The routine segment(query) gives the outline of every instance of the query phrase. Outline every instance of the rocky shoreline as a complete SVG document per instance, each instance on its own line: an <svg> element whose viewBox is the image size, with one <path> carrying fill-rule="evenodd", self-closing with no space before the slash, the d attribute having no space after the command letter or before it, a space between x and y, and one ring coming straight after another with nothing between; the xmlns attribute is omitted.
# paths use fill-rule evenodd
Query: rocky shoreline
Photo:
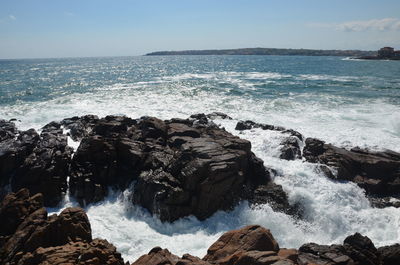
<svg viewBox="0 0 400 265"><path fill-rule="evenodd" d="M30 196L28 189L21 189L19 192L7 194L0 206L0 218L2 225L0 229L0 264L14 265L47 264L72 264L99 265L106 264L119 265L130 265L122 259L121 255L112 244L103 239L92 239L91 227L85 212L80 208L66 208L58 215L48 216L47 212L43 205L43 197L41 193ZM400 263L400 244L382 247L377 249L369 238L357 233L347 237L342 245L320 245L313 243L304 244L298 249L289 249L281 248L269 230L257 225L250 225L239 229L226 232L213 244L209 248L206 255L202 259L188 254L179 257L160 247L156 247L131 264L136 265L259 265L273 264L278 265L328 265L395 265Z"/></svg>
<svg viewBox="0 0 400 265"><path fill-rule="evenodd" d="M0 258L2 264L124 264L121 256L111 244L104 240L92 239L89 220L81 208L67 208L59 215L48 216L44 207L52 207L59 204L67 192L83 206L103 200L110 188L118 190L132 189L131 202L143 207L163 221L171 222L192 214L202 221L220 210L230 210L243 200L247 200L253 205L268 203L276 211L280 211L298 218L302 218L301 205L291 205L282 187L272 181L272 175L276 174L275 169L264 167L263 162L251 150L251 143L228 132L214 123L213 118L230 119L228 115L221 113L195 114L186 119L161 120L154 117L143 117L136 119L123 116L109 116L102 118L92 115L70 118L45 125L39 133L32 129L25 131L18 130L12 121L0 120L0 197L3 201L0 210L1 231L0 238ZM209 248L208 255L202 259L188 255L180 258L158 247L132 264L352 264L398 264L400 255L399 244L377 250L369 239L358 234L346 238L343 245L322 246L311 243L304 245L298 250L281 250L269 231L256 225L229 232ZM307 138L292 129L249 121L240 121L235 128L241 131L255 128L278 131L286 137L281 143L281 159L292 160L299 159L316 164L327 177L339 181L352 181L364 189L375 207L400 207L399 201L390 199L400 197L400 154L389 150L378 152L357 148L349 150L331 145L317 139ZM81 143L75 151L68 145L68 137Z"/></svg>

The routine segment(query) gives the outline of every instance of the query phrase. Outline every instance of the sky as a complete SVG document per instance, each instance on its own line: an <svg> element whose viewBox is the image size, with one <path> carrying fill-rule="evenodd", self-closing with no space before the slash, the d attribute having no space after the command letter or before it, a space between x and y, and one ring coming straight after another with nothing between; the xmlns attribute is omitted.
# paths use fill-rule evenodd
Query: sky
<svg viewBox="0 0 400 265"><path fill-rule="evenodd" d="M258 47L281 48L340 49L351 49L374 50L384 46L390 46L400 49L400 0L394 0L228 0L149 0L143 1L123 0L0 0L0 58L39 58L142 55L151 51L205 49L245 48Z"/></svg>

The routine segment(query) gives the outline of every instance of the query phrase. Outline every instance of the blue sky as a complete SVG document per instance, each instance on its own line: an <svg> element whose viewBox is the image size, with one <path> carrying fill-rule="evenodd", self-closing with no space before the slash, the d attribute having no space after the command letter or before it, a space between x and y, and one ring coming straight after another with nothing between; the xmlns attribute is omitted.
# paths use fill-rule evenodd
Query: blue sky
<svg viewBox="0 0 400 265"><path fill-rule="evenodd" d="M0 58L27 58L140 55L148 52L160 50L210 49L257 47L305 48L328 49L375 49L388 45L400 49L400 0L337 0L333 1L323 0L294 1L284 0L232 0L228 1L222 0L157 0L138 1L132 0L67 0L0 0Z"/></svg>

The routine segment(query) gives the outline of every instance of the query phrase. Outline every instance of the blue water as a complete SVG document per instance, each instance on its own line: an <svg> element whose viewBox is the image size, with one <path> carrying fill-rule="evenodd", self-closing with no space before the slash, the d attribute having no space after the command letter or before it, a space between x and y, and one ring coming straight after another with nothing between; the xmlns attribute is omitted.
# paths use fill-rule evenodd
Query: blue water
<svg viewBox="0 0 400 265"><path fill-rule="evenodd" d="M168 247L172 252L180 255L187 252L201 256L205 254L206 250L224 231L253 223L260 224L270 229L282 247L298 247L302 244L311 241L324 244L341 243L346 236L358 231L370 237L377 246L386 245L400 242L400 209L391 208L377 209L371 207L362 189L351 183L335 182L318 173L313 165L301 160L289 161L279 159L279 144L283 139L281 133L256 129L240 133L233 129L238 120L247 119L296 129L307 137L316 137L339 146L348 147L359 146L374 149L390 149L400 152L400 61L373 61L351 60L339 57L269 56L162 56L156 57L73 58L63 59L0 60L0 118L7 119L16 118L18 127L22 129L34 128L39 129L48 122L77 115L94 114L101 116L112 114L123 114L135 118L145 115L150 115L165 119L175 117L185 118L194 113L218 111L228 113L234 120L218 120L214 121L233 133L251 141L253 151L263 160L265 165L275 169L280 175L274 180L283 186L292 203L300 202L304 206L305 220L299 222L282 213L276 213L267 205L253 210L244 202L230 213L220 212L202 223L193 217L183 219L171 224L164 224L139 207L131 205L125 194L113 194L104 202L86 208L91 223L94 236L105 238L116 245L125 258L132 261L155 246ZM61 208L76 204L67 197ZM79 144L69 139L69 144L76 148Z"/></svg>
<svg viewBox="0 0 400 265"><path fill-rule="evenodd" d="M395 104L399 104L400 98L400 66L398 61L364 61L344 60L340 57L273 56L169 56L145 57L136 57L74 58L60 59L0 60L0 104L4 105L19 102L43 101L75 93L82 93L93 92L104 87L122 83L131 84L139 82L147 82L166 77L189 73L194 75L184 81L184 85L197 87L199 91L204 90L213 90L222 94L261 98L273 98L286 96L292 93L297 94L307 94L312 93L328 95L339 95L348 98L349 102L356 102L360 98L374 98L379 97ZM231 83L218 77L209 79L196 78L195 74L211 74L234 73L249 85L249 90L237 83ZM154 89L167 89L169 88L155 83ZM266 79L262 73L272 73L277 74ZM260 73L259 77L251 73Z"/></svg>

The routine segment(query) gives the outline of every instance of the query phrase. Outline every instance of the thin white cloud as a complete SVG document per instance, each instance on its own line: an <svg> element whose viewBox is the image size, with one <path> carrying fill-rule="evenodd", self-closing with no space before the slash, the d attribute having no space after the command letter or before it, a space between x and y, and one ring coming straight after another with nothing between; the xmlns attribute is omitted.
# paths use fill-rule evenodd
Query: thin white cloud
<svg viewBox="0 0 400 265"><path fill-rule="evenodd" d="M66 16L70 16L71 17L75 16L75 14L71 12L66 12L68 11L64 12L65 17Z"/></svg>
<svg viewBox="0 0 400 265"><path fill-rule="evenodd" d="M307 25L311 27L324 28L334 29L340 31L354 32L365 31L400 31L400 18L384 18L382 19L377 19L358 21L351 21L339 23L311 23Z"/></svg>
<svg viewBox="0 0 400 265"><path fill-rule="evenodd" d="M0 23L5 23L17 20L17 19L14 15L10 14L9 15L4 17L0 17Z"/></svg>

